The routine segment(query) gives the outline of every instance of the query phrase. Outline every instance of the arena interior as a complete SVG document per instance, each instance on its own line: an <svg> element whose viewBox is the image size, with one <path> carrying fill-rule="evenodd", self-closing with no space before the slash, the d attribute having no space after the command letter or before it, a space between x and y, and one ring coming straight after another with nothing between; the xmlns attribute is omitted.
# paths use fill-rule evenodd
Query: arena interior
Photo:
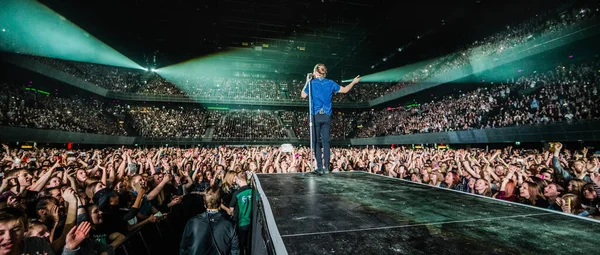
<svg viewBox="0 0 600 255"><path fill-rule="evenodd" d="M594 251L600 236L600 17L600 1L587 0L506 1L476 0L446 2L363 0L251 0L174 1L152 0L111 1L7 0L0 2L0 143L0 254L20 254L33 251L62 254L274 254L580 254ZM360 81L349 92L334 94L330 128L331 156L325 175L313 174L317 164L311 151L309 99L301 96L308 75L319 62L327 65L327 78L344 87L360 74ZM205 227L187 223L210 210L209 194L219 194L218 213L235 227L235 244L225 248L209 241L189 240L189 231L207 231ZM250 229L240 230L239 206L230 206L247 183L252 192ZM21 229L9 229L17 218L23 220Z"/></svg>

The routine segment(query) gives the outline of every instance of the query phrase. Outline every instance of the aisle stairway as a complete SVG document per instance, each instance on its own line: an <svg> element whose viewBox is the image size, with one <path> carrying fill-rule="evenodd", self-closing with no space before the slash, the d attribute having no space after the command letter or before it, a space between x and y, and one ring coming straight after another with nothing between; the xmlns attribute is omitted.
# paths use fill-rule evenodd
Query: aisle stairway
<svg viewBox="0 0 600 255"><path fill-rule="evenodd" d="M208 127L205 132L204 137L205 140L208 141L212 141L213 131L214 131L214 127Z"/></svg>

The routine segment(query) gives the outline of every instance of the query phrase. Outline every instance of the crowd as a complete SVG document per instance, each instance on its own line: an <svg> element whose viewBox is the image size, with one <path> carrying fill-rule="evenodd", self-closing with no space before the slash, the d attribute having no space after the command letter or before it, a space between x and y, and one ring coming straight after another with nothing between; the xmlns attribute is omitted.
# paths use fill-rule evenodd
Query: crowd
<svg viewBox="0 0 600 255"><path fill-rule="evenodd" d="M159 76L153 76L148 83L139 89L136 93L149 94L182 95L196 96L195 97L225 100L263 100L267 101L282 100L288 99L283 92L287 87L285 81L270 79L263 79L240 77L230 76L232 77L190 77L174 78L177 80L176 85Z"/></svg>
<svg viewBox="0 0 600 255"><path fill-rule="evenodd" d="M0 125L7 126L56 130L75 132L94 133L108 135L127 135L127 133L121 125L115 121L111 121L103 115L103 103L98 100L80 97L75 95L66 98L43 94L26 86L15 86L12 84L0 84L0 88L3 92L0 96Z"/></svg>
<svg viewBox="0 0 600 255"><path fill-rule="evenodd" d="M439 100L424 103L417 106L390 108L369 112L368 124L358 132L357 137L367 137L434 132L442 132L462 130L540 124L555 122L567 122L600 118L598 87L600 83L600 62L590 62L564 67L558 67L554 70L521 77L514 82L510 81L500 84L489 84L461 94L448 95Z"/></svg>
<svg viewBox="0 0 600 255"><path fill-rule="evenodd" d="M206 129L206 122L208 118L209 112L199 109L185 109L182 107L177 108L153 107L130 107L129 112L133 121L133 126L137 131L139 135L143 137L176 138L200 138L204 137Z"/></svg>
<svg viewBox="0 0 600 255"><path fill-rule="evenodd" d="M566 66L559 66L547 72L537 72L497 83L489 82L458 91L433 100L380 109L361 110L357 112L333 111L330 131L332 140L381 136L505 127L596 119L600 117L600 104L598 94L600 79L600 62L595 60ZM189 106L167 108L155 105L133 106L118 102L107 105L96 99L73 96L66 98L38 93L25 86L2 84L3 93L0 97L0 123L5 126L23 127L115 135L127 135L125 127L128 123L118 124L117 119L125 120L130 116L132 130L142 137L168 138L202 138L246 140L287 139L292 135L299 139L308 139L309 135L307 112L286 110L277 112L252 110L246 111L231 110L227 111L207 110ZM211 126L214 132L205 133Z"/></svg>
<svg viewBox="0 0 600 255"><path fill-rule="evenodd" d="M472 45L461 51L464 55L476 58L495 55L500 56L502 53L533 39L552 34L559 34L568 28L575 27L586 21L596 17L599 11L598 9L599 5L590 2L583 5L574 5L567 3L563 6L557 9L538 14L525 21L511 26L507 25L505 30L499 32L487 37L480 41L475 41Z"/></svg>
<svg viewBox="0 0 600 255"><path fill-rule="evenodd" d="M584 22L596 17L599 11L600 4L596 3L585 3L582 5L569 2L558 8L534 15L529 19L515 24L507 25L505 30L503 30L464 46L454 53L427 61L422 62L419 67L404 74L399 80L410 82L414 84L435 77L440 77L449 72L471 64L473 61L484 60L488 61L501 59L503 55L512 49L526 44L526 43L545 36L548 38L563 36L561 33L570 28L576 28Z"/></svg>
<svg viewBox="0 0 600 255"><path fill-rule="evenodd" d="M272 139L287 140L289 137L283 125L277 119L277 114L271 111L259 110L234 110L223 113L222 120L218 122L213 132L213 140L267 140Z"/></svg>
<svg viewBox="0 0 600 255"><path fill-rule="evenodd" d="M341 140L353 138L357 127L359 125L357 120L362 116L366 115L366 112L333 112L332 115L330 127L330 136L332 140ZM295 136L299 139L309 139L310 134L309 125L308 112L288 112L288 116L285 116L289 119L290 127L295 132Z"/></svg>
<svg viewBox="0 0 600 255"><path fill-rule="evenodd" d="M64 72L68 74L82 79L97 86L105 88L112 91L129 92L135 92L142 84L140 78L144 71L134 69L111 66L81 62L63 60L43 57L34 56L33 58L42 63Z"/></svg>
<svg viewBox="0 0 600 255"><path fill-rule="evenodd" d="M175 82L168 81L158 75L145 73L139 70L39 57L34 57L38 61L102 87L112 90L125 92L158 95L190 95L207 98L226 100L301 101L300 92L304 85L304 80L282 80L264 77L256 78L231 75L227 77L197 77L193 76L171 77ZM421 62L400 76L395 78L398 82L364 83L354 89L352 93L337 95L333 98L334 102L362 102L374 99L384 95L435 77L440 77L448 72L468 65L473 61L488 57L495 59L502 58L502 54L512 49L543 36L559 36L567 29L576 27L597 16L598 6L591 3L582 5L569 3L560 8L535 15L528 20L514 24L507 25L505 29L458 49L455 53Z"/></svg>
<svg viewBox="0 0 600 255"><path fill-rule="evenodd" d="M567 66L559 66L552 70L544 72L537 72L500 83L485 83L430 101L392 107L351 112L332 112L331 139L341 139L422 133L516 126L597 119L600 115L598 91L600 82L600 61L591 61ZM25 86L1 84L4 94L0 95L0 123L5 126L23 127L115 135L127 135L123 124L118 124L117 119L125 120L127 115L131 116L131 125L137 134L144 137L201 138L248 140L287 139L292 135L299 139L309 139L308 113L300 111L231 111L205 110L189 106L168 108L150 105L132 106L118 102L107 105L96 99L73 96L66 98L38 93ZM211 127L215 128L211 134L205 132Z"/></svg>
<svg viewBox="0 0 600 255"><path fill-rule="evenodd" d="M140 71L123 68L40 57L33 57L38 61L94 84L110 90L150 95L193 96L203 98L227 100L295 101L301 101L300 92L304 84L295 80L283 80L263 78L235 77L198 77L194 76L174 78L175 84L158 75L146 75L145 84L142 80L143 73ZM377 98L407 86L409 82L399 82L393 83L383 82L381 83L369 83L354 89L353 93L336 95L333 100L337 102L362 102Z"/></svg>
<svg viewBox="0 0 600 255"><path fill-rule="evenodd" d="M90 222L90 236L79 245L84 254L110 253L123 242L128 233L146 224L168 218L175 208L184 208L177 217L176 233L183 233L182 249L198 249L191 244L195 231L202 231L189 224L182 232L187 220L208 209L221 212L224 217L231 217L236 223L240 246L244 247L241 234L249 223L240 218L237 198L241 190L246 190L248 173L283 173L310 172L309 148L300 147L288 152L276 147L230 147L220 146L216 148L111 148L80 150L69 150L49 148L35 148L31 150L12 149L4 144L0 162L3 175L0 191L0 214L11 212L19 217L25 214L32 220L23 223L28 225L24 234L25 238L42 237L36 241L59 252L65 244L71 249L68 236L74 223ZM329 168L332 172L363 171L429 185L558 211L583 217L600 218L598 193L600 161L585 148L578 150L568 150L559 143L551 143L547 149L529 150L507 147L499 150L469 149L409 149L404 147L388 148L363 147L359 148L333 148ZM206 204L198 201L199 195L219 193L220 199ZM5 218L0 216L0 227L6 224Z"/></svg>

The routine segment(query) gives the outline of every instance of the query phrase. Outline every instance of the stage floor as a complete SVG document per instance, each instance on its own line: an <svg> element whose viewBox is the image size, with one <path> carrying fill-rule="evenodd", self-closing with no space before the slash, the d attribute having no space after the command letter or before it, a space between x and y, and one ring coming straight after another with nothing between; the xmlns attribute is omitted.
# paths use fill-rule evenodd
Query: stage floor
<svg viewBox="0 0 600 255"><path fill-rule="evenodd" d="M524 254L595 254L600 236L600 223L549 211L418 184L362 172L346 172L317 176L310 174L261 174L257 176L268 199L280 234L289 254Z"/></svg>

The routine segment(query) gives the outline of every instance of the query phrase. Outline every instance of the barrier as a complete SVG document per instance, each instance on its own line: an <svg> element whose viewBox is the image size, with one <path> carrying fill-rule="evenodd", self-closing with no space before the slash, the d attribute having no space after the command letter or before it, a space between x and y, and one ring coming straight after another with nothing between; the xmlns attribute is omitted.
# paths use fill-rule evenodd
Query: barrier
<svg viewBox="0 0 600 255"><path fill-rule="evenodd" d="M529 142L564 141L600 141L600 120L593 120L591 121L585 121L569 123L563 123L543 124L515 127L479 129L470 130L433 133L425 133L406 135L351 139L352 145L396 144L433 144L437 143L454 144L500 143Z"/></svg>
<svg viewBox="0 0 600 255"><path fill-rule="evenodd" d="M282 239L277 228L268 200L261 187L260 182L256 174L253 172L252 179L253 196L252 211L252 245L251 243L252 254L286 255L288 254Z"/></svg>
<svg viewBox="0 0 600 255"><path fill-rule="evenodd" d="M140 255L175 254L179 254L179 243L178 241L181 237L181 233L175 233L172 228L168 220L164 220L154 223L148 223L139 229L132 232L127 235L125 241L120 246L115 249L115 254L120 255Z"/></svg>
<svg viewBox="0 0 600 255"><path fill-rule="evenodd" d="M3 126L4 127L0 127L0 141L5 142L15 142L34 141L38 143L64 143L71 142L79 144L101 144L105 145L110 144L118 145L125 144L129 145L134 143L136 137L103 135L87 133L71 132L55 130L48 130L28 128L24 128Z"/></svg>
<svg viewBox="0 0 600 255"><path fill-rule="evenodd" d="M458 131L390 136L331 141L331 146L368 145L401 144L433 144L437 143L456 144L499 143L530 142L561 141L600 141L600 120L531 125L525 126L498 128L478 129ZM192 147L200 145L205 146L234 145L280 145L284 143L291 143L295 145L308 145L310 140L280 140L276 139L260 140L215 141L207 138L158 138L113 136L60 131L10 127L0 127L0 142L19 142L34 141L40 143L61 143L72 142L78 144L131 145L148 146L188 146Z"/></svg>

